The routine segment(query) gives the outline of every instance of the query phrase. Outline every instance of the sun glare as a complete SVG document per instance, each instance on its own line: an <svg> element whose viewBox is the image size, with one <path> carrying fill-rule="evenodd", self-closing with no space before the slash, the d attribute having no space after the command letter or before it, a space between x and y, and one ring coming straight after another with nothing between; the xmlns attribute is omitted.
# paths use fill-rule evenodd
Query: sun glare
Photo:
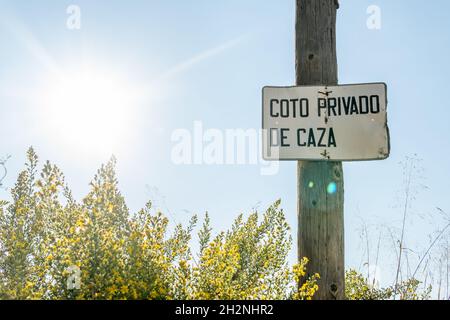
<svg viewBox="0 0 450 320"><path fill-rule="evenodd" d="M43 119L42 124L50 133L52 137L58 139L60 143L72 148L89 152L113 152L124 140L128 135L131 128L135 109L135 96L126 83L116 76L99 72L69 72L50 81L44 90L42 100L44 109L41 115Z"/></svg>

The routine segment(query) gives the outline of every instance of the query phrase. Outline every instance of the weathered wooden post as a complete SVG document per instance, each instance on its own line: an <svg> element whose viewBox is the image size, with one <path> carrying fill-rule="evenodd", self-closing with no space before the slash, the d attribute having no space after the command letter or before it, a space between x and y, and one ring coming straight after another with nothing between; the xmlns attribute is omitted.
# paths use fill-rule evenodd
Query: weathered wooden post
<svg viewBox="0 0 450 320"><path fill-rule="evenodd" d="M337 85L336 36L336 13L338 6L337 0L297 0L296 19L296 86L285 87L265 86L262 91L263 158L270 161L298 161L298 258L307 257L310 262L307 268L309 274L320 273L319 292L315 295L316 299L345 299L344 240L344 189L342 161L358 161L381 160L388 158L390 152L389 131L387 123L387 86L384 82Z"/></svg>
<svg viewBox="0 0 450 320"><path fill-rule="evenodd" d="M342 162L312 161L298 161L298 258L307 257L310 261L307 268L309 274L319 273L321 277L315 299L344 299L344 186ZM339 5L337 0L297 0L296 15L296 85L336 85L338 81L336 49L336 13Z"/></svg>

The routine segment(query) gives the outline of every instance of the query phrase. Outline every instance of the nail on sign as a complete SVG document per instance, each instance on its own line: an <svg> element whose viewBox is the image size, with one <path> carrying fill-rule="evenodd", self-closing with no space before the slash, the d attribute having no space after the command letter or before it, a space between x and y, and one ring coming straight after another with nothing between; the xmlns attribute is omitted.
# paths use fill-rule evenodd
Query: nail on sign
<svg viewBox="0 0 450 320"><path fill-rule="evenodd" d="M379 160L386 159L390 154L389 131L387 124L387 93L386 84L382 83L329 86L263 87L263 108L262 116L263 138L263 157L267 160L333 160L340 161Z"/></svg>

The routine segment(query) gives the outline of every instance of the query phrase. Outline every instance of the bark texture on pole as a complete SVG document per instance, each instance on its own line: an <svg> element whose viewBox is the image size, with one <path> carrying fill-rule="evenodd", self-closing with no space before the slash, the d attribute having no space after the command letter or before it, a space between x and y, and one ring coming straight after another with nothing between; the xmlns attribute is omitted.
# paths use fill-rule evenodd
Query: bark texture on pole
<svg viewBox="0 0 450 320"><path fill-rule="evenodd" d="M345 275L344 262L344 188L342 162L298 161L298 258L307 257L310 261L307 267L308 274L319 273L321 278L319 282L319 290L316 294L315 299L344 299L344 279ZM338 83L337 70L336 43L336 15L339 4L337 0L297 0L296 17L296 85L334 85Z"/></svg>

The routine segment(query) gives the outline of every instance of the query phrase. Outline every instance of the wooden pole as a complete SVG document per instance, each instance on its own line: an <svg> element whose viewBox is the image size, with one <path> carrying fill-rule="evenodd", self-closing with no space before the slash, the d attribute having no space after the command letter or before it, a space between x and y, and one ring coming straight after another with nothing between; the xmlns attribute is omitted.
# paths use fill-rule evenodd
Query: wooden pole
<svg viewBox="0 0 450 320"><path fill-rule="evenodd" d="M344 279L345 275L344 262L344 212L343 208L344 192L342 162L304 161L299 161L297 174L298 200L298 258L307 257L310 261L307 267L308 274L319 273L321 278L318 283L319 290L314 298L320 300L339 299L344 299ZM296 15L296 85L336 85L338 81L337 76L336 35L336 13L339 5L337 0L297 0Z"/></svg>

